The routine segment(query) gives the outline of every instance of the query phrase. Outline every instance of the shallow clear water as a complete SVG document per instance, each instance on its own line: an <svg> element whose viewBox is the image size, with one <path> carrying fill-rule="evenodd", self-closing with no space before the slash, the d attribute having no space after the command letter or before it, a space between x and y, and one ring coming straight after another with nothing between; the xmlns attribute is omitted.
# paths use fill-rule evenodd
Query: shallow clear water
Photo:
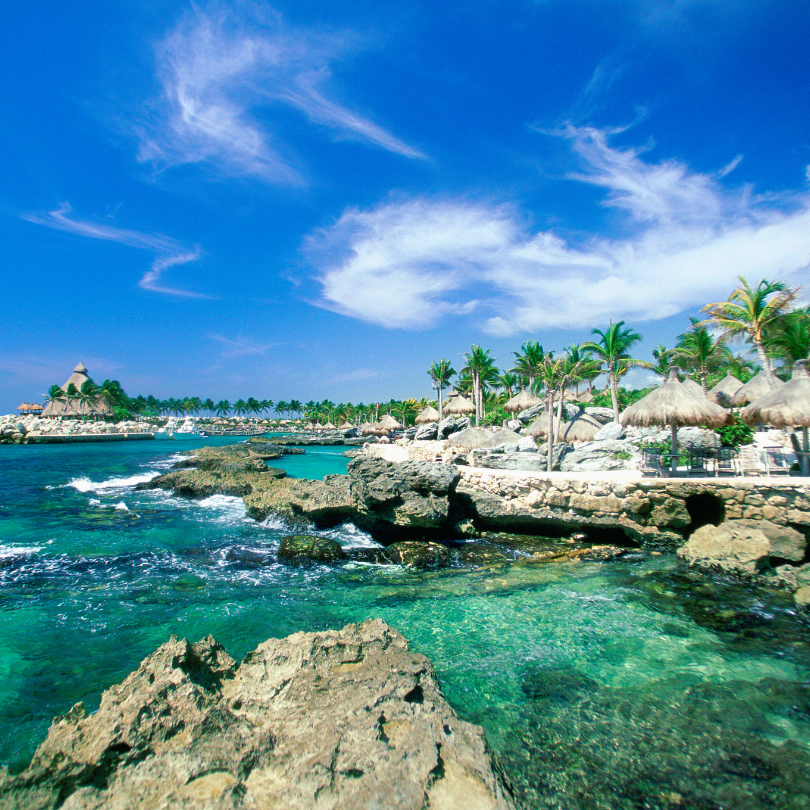
<svg viewBox="0 0 810 810"><path fill-rule="evenodd" d="M53 718L79 700L94 708L103 689L123 678L172 633L195 640L211 632L237 659L266 638L380 616L408 636L413 648L431 657L449 701L464 718L481 724L518 797L530 807L603 808L799 808L810 807L810 713L807 626L787 595L696 575L681 568L670 556L642 556L611 563L533 564L519 561L493 569L410 573L398 567L358 564L301 570L239 562L234 548L272 552L285 532L282 523L250 521L240 500L218 495L195 503L158 491L134 492L133 485L170 467L178 448L168 442L0 448L0 760L15 769L25 764ZM275 463L293 475L316 477L346 470L341 448L317 448ZM347 546L373 542L350 525L327 532Z"/></svg>

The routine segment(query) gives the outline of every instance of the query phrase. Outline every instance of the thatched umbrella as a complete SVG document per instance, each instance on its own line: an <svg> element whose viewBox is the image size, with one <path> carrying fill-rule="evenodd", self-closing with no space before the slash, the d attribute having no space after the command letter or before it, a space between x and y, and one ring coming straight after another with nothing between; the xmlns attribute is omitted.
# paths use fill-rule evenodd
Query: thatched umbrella
<svg viewBox="0 0 810 810"><path fill-rule="evenodd" d="M450 395L445 403L443 408L444 414L454 414L475 413L475 406L461 394L456 393Z"/></svg>
<svg viewBox="0 0 810 810"><path fill-rule="evenodd" d="M541 399L529 391L525 388L514 396L503 406L504 410L514 413L517 413L542 403Z"/></svg>
<svg viewBox="0 0 810 810"><path fill-rule="evenodd" d="M710 400L723 407L729 407L733 397L743 385L741 381L729 372L726 376L710 389L707 396Z"/></svg>
<svg viewBox="0 0 810 810"><path fill-rule="evenodd" d="M416 424L425 424L439 421L439 412L431 406L428 406L418 414L415 420Z"/></svg>
<svg viewBox="0 0 810 810"><path fill-rule="evenodd" d="M574 394L574 400L579 402L588 404L592 402L595 396L589 391L585 391L583 394Z"/></svg>
<svg viewBox="0 0 810 810"><path fill-rule="evenodd" d="M545 437L547 432L547 424L548 420L545 416L541 415L534 420L524 431L523 436L541 437Z"/></svg>
<svg viewBox="0 0 810 810"><path fill-rule="evenodd" d="M325 429L332 430L336 429L334 424L329 421L327 423L323 425L324 430Z"/></svg>
<svg viewBox="0 0 810 810"><path fill-rule="evenodd" d="M670 425L672 436L672 448L671 469L672 473L676 472L678 451L677 430L679 426L701 426L719 427L726 424L729 417L728 412L702 395L698 396L687 389L679 382L677 369L671 369L665 383L625 410L620 417L620 424L645 427L656 425Z"/></svg>
<svg viewBox="0 0 810 810"><path fill-rule="evenodd" d="M488 438L483 447L493 448L503 444L517 444L522 437L520 435L508 428L502 428Z"/></svg>
<svg viewBox="0 0 810 810"><path fill-rule="evenodd" d="M696 394L702 397L705 396L702 386L698 383L690 378L687 377L682 384L685 388L691 392Z"/></svg>
<svg viewBox="0 0 810 810"><path fill-rule="evenodd" d="M604 426L592 417L580 411L572 420L559 426L559 434L558 439L567 443L592 441L597 433Z"/></svg>
<svg viewBox="0 0 810 810"><path fill-rule="evenodd" d="M771 373L766 371L762 371L738 389L731 399L731 404L736 407L740 407L753 402L763 396L764 396L784 384Z"/></svg>
<svg viewBox="0 0 810 810"><path fill-rule="evenodd" d="M392 430L401 429L402 426L395 418L388 414L387 414L379 420L378 425L386 430Z"/></svg>
<svg viewBox="0 0 810 810"><path fill-rule="evenodd" d="M469 427L465 429L452 434L446 438L449 444L470 449L475 448L483 447L490 438L490 434L485 431L473 427Z"/></svg>
<svg viewBox="0 0 810 810"><path fill-rule="evenodd" d="M803 446L800 456L803 476L810 475L810 464L808 440L808 427L810 427L810 374L807 367L808 360L795 361L791 380L754 401L742 410L741 415L744 421L750 424L758 423L767 424L780 428L802 428Z"/></svg>
<svg viewBox="0 0 810 810"><path fill-rule="evenodd" d="M349 429L353 429L355 425L353 425L347 421L345 421L341 424L339 429L344 430Z"/></svg>

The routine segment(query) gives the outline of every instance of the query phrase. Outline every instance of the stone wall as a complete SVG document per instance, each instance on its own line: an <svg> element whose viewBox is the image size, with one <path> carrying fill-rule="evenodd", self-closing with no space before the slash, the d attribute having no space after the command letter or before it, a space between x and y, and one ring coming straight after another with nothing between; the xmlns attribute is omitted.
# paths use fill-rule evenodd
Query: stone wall
<svg viewBox="0 0 810 810"><path fill-rule="evenodd" d="M810 484L796 479L611 479L503 473L462 467L458 491L475 511L481 528L498 529L509 525L538 530L541 526L573 530L620 530L640 544L654 547L677 548L699 526L731 519L767 519L778 525L790 525L810 535Z"/></svg>

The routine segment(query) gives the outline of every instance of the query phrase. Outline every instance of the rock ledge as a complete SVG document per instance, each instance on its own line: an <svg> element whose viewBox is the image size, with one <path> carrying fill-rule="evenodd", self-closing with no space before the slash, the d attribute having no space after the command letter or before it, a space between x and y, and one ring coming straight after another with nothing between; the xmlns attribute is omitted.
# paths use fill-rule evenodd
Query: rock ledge
<svg viewBox="0 0 810 810"><path fill-rule="evenodd" d="M27 770L15 777L0 771L0 807L99 810L103 808L302 808L471 809L507 810L515 805L490 758L481 728L459 720L442 695L429 659L409 651L406 639L379 618L333 631L294 634L283 640L270 639L248 654L239 667L211 636L194 644L173 638L146 659L125 681L103 693L99 710L90 717L81 703L55 721Z"/></svg>

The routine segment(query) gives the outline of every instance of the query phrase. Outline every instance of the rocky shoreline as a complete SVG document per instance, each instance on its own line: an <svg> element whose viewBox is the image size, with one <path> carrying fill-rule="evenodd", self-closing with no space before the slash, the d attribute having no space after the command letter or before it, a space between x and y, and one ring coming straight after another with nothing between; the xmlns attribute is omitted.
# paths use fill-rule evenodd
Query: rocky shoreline
<svg viewBox="0 0 810 810"><path fill-rule="evenodd" d="M55 720L27 770L14 777L0 770L0 807L24 810L127 808L239 808L282 807L294 810L379 807L388 810L449 810L462 807L484 810L514 810L513 798L489 752L482 728L460 720L444 699L430 660L409 650L406 638L379 619L320 633L296 633L284 639L268 639L238 665L211 636L194 644L173 638L153 653L122 683L103 692L99 710L90 716L81 702Z"/></svg>
<svg viewBox="0 0 810 810"><path fill-rule="evenodd" d="M806 541L810 528L810 487L800 479L633 479L618 473L552 474L501 471L414 460L395 462L380 457L373 446L348 464L347 475L327 475L323 481L288 479L265 463L290 449L266 444L200 449L177 469L138 486L145 488L162 488L190 498L222 494L242 496L249 515L258 521L280 516L300 538L312 527L325 530L350 521L385 547L377 553L363 552L378 562L390 561L421 567L455 564L486 565L517 558L538 560L612 559L634 549L675 552L691 565L722 571L795 592L798 604L810 601L810 564ZM315 550L317 536L310 535L312 561L340 559L336 551ZM746 532L746 521L761 523L768 531L744 542L737 536ZM737 531L735 544L716 539L726 531ZM297 541L296 565L307 555Z"/></svg>

